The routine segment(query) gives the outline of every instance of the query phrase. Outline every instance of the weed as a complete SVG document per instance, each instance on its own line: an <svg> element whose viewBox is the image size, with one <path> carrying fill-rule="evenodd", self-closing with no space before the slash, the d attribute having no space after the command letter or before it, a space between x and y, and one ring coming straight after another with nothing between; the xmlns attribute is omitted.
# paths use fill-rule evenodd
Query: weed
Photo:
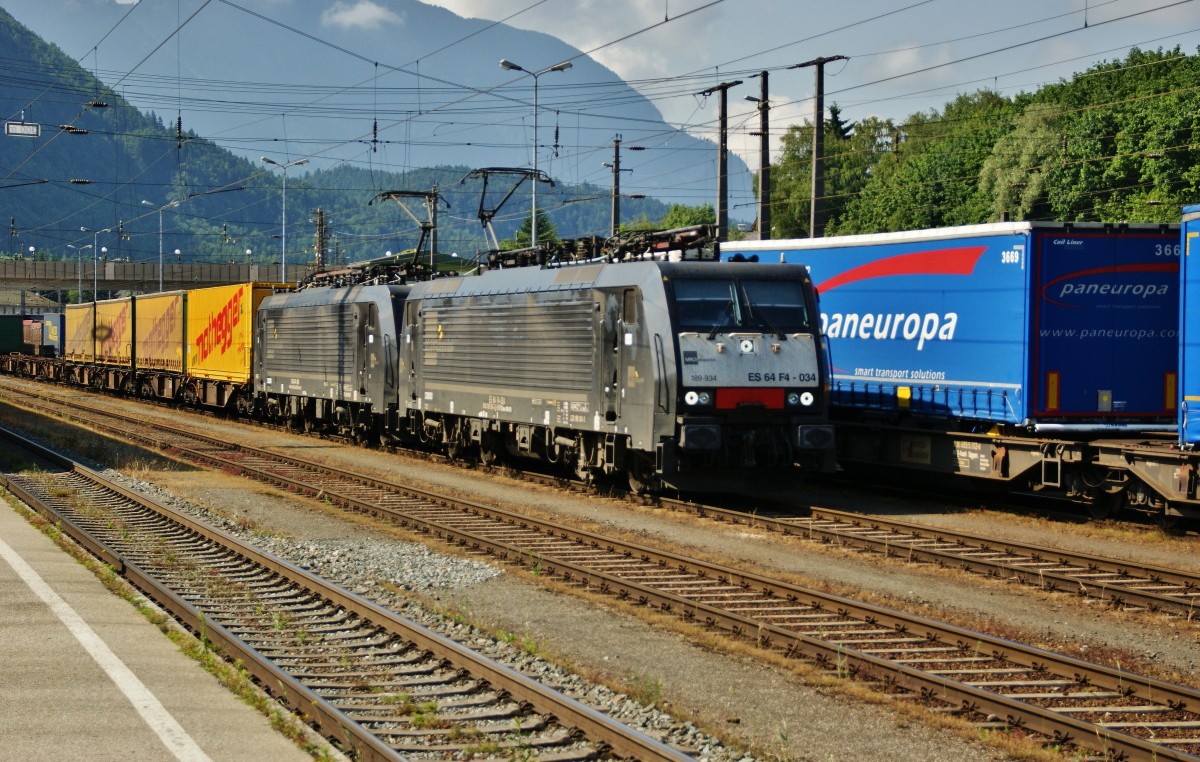
<svg viewBox="0 0 1200 762"><path fill-rule="evenodd" d="M630 679L631 686L628 693L632 699L646 705L657 705L662 701L664 693L662 679L655 675L648 675Z"/></svg>

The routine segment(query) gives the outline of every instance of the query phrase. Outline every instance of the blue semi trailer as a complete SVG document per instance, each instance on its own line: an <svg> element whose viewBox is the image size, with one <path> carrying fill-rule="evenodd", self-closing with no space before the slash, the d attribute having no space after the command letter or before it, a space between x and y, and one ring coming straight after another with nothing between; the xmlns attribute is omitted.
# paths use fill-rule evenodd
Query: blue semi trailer
<svg viewBox="0 0 1200 762"><path fill-rule="evenodd" d="M1111 468L1095 466L1090 441L1117 435L1174 436L1179 396L1180 234L1178 225L1107 225L1083 223L1010 222L949 228L815 239L723 243L722 257L806 263L819 292L822 324L832 358L832 405L837 418L839 459L844 466L888 467L977 477L1072 497L1104 513L1124 486L1110 480Z"/></svg>
<svg viewBox="0 0 1200 762"><path fill-rule="evenodd" d="M1179 410L1179 439L1183 448L1193 450L1200 442L1200 204L1184 206L1181 229L1181 276L1179 362L1182 398Z"/></svg>

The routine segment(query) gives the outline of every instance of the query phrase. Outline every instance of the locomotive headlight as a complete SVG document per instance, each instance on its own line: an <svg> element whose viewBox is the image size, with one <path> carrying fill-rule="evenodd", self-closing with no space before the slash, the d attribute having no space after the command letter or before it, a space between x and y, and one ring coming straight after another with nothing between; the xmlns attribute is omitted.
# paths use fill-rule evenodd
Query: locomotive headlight
<svg viewBox="0 0 1200 762"><path fill-rule="evenodd" d="M788 393L786 397L786 402L789 407L805 406L803 407L811 406L815 400L814 395L810 392L793 392Z"/></svg>
<svg viewBox="0 0 1200 762"><path fill-rule="evenodd" d="M703 391L698 393L698 404L706 406L712 404L712 393L707 391Z"/></svg>
<svg viewBox="0 0 1200 762"><path fill-rule="evenodd" d="M699 394L694 391L688 391L685 395L684 400L686 404L694 406L698 404L699 400Z"/></svg>
<svg viewBox="0 0 1200 762"><path fill-rule="evenodd" d="M689 406L709 406L712 402L712 391L702 391L690 390L684 394L684 402Z"/></svg>

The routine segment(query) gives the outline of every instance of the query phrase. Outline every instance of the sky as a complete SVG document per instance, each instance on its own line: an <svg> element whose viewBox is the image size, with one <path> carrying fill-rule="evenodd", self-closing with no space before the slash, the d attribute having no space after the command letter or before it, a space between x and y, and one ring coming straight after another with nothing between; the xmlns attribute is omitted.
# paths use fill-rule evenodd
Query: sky
<svg viewBox="0 0 1200 762"><path fill-rule="evenodd" d="M585 51L651 97L665 118L675 125L708 125L716 115L716 99L675 92L662 96L661 79L694 74L706 75L695 91L740 78L744 84L728 91L730 123L757 123L755 104L744 100L746 95L759 96L759 80L742 75L749 70L785 67L828 56L848 57L825 65L825 106L835 102L850 121L873 115L901 120L914 112L938 109L957 94L991 88L1009 96L1073 75L1099 61L1123 58L1131 46L1147 49L1179 47L1194 55L1200 45L1200 3L1195 0L953 0L852 0L848 2L801 0L444 0L431 1L462 16L506 21L508 25L550 33ZM770 72L769 79L772 130L776 149L783 126L811 119L815 86L814 67ZM731 138L730 148L756 167L758 139L743 131ZM345 2L346 9L365 3Z"/></svg>
<svg viewBox="0 0 1200 762"><path fill-rule="evenodd" d="M836 104L851 123L872 116L902 121L910 114L940 109L959 94L990 88L1010 97L1068 77L1105 60L1124 59L1130 48L1200 50L1200 0L848 0L425 0L455 14L554 36L620 77L641 93L674 130L646 120L620 89L601 84L605 71L576 58L573 70L541 76L540 167L565 183L610 184L613 133L624 136L622 190L699 204L712 197L716 165L711 144L679 151L679 131L715 141L719 98L701 92L740 79L728 92L729 148L746 166L731 173L732 209L753 215L752 173L759 164L758 105L745 98L760 96L759 71L768 70L772 158L778 161L780 140L788 126L813 119L814 67L788 68L821 57L845 57L825 65L825 107ZM475 166L515 165L530 158L530 77L495 65L501 56L536 71L555 64L571 50L557 44L537 45L491 25L465 36L458 25L437 27L455 40L403 35L446 19L402 0L143 0L137 9L131 0L5 0L4 6L145 110L153 110L168 121L181 112L185 126L250 158L313 159L303 171L342 162L396 171L443 162ZM118 5L131 12L122 22L83 23L79 11ZM265 59L284 50L313 64L307 71L269 69ZM661 166L668 153L692 171L684 179ZM178 109L180 78L197 86ZM386 144L370 144L373 117ZM372 59L393 66L381 76ZM642 140L645 153L624 152Z"/></svg>

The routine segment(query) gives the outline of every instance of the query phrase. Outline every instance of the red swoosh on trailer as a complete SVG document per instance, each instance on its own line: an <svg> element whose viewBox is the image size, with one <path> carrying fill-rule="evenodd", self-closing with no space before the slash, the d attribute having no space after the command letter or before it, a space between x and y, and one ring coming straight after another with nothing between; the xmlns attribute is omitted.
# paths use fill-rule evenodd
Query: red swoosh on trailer
<svg viewBox="0 0 1200 762"><path fill-rule="evenodd" d="M909 275L971 275L987 246L971 246L903 254L874 261L852 268L830 278L817 285L818 292L824 293L850 283L882 277Z"/></svg>

